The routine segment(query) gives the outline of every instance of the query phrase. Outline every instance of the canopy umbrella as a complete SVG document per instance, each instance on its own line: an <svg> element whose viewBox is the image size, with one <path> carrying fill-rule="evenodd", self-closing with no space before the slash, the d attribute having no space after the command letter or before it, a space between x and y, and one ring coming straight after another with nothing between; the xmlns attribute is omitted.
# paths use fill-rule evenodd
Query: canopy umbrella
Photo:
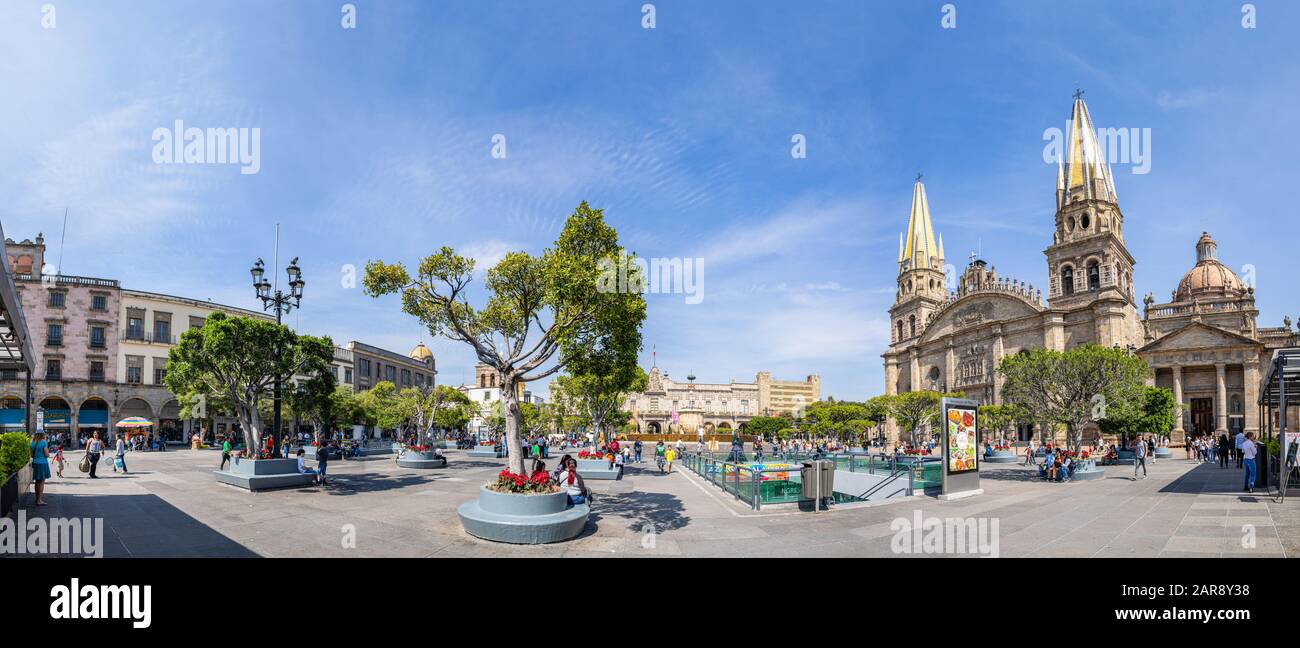
<svg viewBox="0 0 1300 648"><path fill-rule="evenodd" d="M123 428L135 428L148 427L153 425L153 422L148 419L140 417L127 417L116 423L116 427Z"/></svg>

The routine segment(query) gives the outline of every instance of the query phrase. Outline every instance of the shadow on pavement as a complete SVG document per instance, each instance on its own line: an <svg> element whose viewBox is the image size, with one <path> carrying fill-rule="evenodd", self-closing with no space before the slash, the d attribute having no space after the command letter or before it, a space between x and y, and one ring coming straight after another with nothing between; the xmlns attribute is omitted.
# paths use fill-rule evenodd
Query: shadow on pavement
<svg viewBox="0 0 1300 648"><path fill-rule="evenodd" d="M619 516L627 519L629 530L640 532L652 524L655 534L684 528L690 523L691 518L682 514L685 507L679 498L674 495L665 493L635 492L615 494L598 494L592 506L591 521L598 523L606 514Z"/></svg>

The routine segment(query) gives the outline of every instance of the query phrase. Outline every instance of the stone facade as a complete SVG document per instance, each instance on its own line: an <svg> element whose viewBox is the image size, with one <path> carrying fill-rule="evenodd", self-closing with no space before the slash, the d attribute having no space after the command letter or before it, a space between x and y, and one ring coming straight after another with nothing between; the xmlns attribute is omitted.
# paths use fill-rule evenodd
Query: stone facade
<svg viewBox="0 0 1300 648"><path fill-rule="evenodd" d="M676 382L655 366L649 371L647 388L644 392L628 394L621 408L630 414L640 433L655 434L678 433L692 434L703 428L708 433L728 429L743 429L748 421L757 416L775 416L781 414L799 415L804 408L820 399L820 377L812 374L802 381L784 381L772 379L770 372L759 372L752 383L733 382L722 384L695 383L694 376L688 376L688 383Z"/></svg>
<svg viewBox="0 0 1300 648"><path fill-rule="evenodd" d="M1217 262L1217 247L1207 234L1198 245L1198 264L1182 281L1172 303L1157 305L1147 297L1145 318L1138 313L1133 284L1134 260L1123 239L1124 216L1119 206L1110 171L1095 140L1091 119L1081 98L1076 98L1066 160L1058 170L1053 242L1044 252L1049 275L1046 304L1041 291L1022 281L998 275L996 268L974 257L960 278L946 265L941 237L937 246L928 243L934 239L924 187L916 181L907 238L900 241L898 292L890 310L892 342L883 356L886 394L923 390L960 391L984 404L1001 404L1001 379L995 370L1002 357L1039 348L1063 350L1090 343L1133 350L1153 365L1153 383L1173 390L1180 404L1190 395L1198 424L1221 432L1233 429L1259 430L1255 402L1261 377L1260 362L1266 362L1274 349L1300 342L1289 328L1256 330L1253 289L1245 288L1230 269ZM1182 412L1171 440L1180 444L1191 418ZM886 433L896 441L899 430L891 420ZM1035 432L1027 427L1017 432L1022 441Z"/></svg>

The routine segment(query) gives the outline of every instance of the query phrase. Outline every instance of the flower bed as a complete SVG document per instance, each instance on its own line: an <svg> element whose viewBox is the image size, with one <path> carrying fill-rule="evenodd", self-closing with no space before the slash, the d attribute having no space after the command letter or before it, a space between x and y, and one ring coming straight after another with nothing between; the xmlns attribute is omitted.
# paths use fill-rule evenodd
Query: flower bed
<svg viewBox="0 0 1300 648"><path fill-rule="evenodd" d="M529 494L546 494L558 492L559 487L551 482L548 473L537 473L531 476L522 475L513 473L508 470L502 470L498 475L495 482L487 484L487 488L495 492L504 493Z"/></svg>

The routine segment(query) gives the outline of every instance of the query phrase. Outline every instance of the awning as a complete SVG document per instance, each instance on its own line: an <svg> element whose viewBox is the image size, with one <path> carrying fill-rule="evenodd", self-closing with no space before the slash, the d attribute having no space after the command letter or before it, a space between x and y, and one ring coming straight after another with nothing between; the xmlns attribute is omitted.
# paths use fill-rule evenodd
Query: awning
<svg viewBox="0 0 1300 648"><path fill-rule="evenodd" d="M34 356L26 322L18 296L7 263L0 262L0 370L15 370L30 373L34 371L35 365ZM5 240L2 224L0 225L0 248ZM7 249L0 261L7 260Z"/></svg>
<svg viewBox="0 0 1300 648"><path fill-rule="evenodd" d="M1284 383L1288 406L1295 406L1300 405L1300 348L1286 348L1276 350L1266 372L1260 391L1259 405L1274 408L1280 407L1281 394Z"/></svg>

